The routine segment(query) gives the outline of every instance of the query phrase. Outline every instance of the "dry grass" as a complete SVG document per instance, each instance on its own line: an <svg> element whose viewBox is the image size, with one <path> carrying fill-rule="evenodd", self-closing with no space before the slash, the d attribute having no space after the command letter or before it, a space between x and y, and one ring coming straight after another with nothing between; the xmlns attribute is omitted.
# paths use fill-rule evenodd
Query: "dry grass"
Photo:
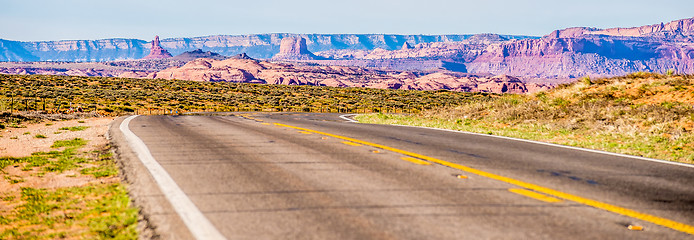
<svg viewBox="0 0 694 240"><path fill-rule="evenodd" d="M637 73L622 77L592 80L584 79L572 84L562 85L552 90L531 95L505 95L486 100L471 101L454 108L443 108L424 112L414 116L390 116L375 114L360 117L359 121L429 126L500 135L589 148L688 163L694 163L694 76L668 76L649 73Z"/></svg>
<svg viewBox="0 0 694 240"><path fill-rule="evenodd" d="M80 122L94 127L91 128L82 127L76 132L64 133L60 135L49 135L45 138L38 139L33 136L28 136L15 140L9 139L10 152L2 151L0 158L0 239L137 239L136 225L137 221L137 209L132 207L125 188L118 177L118 170L105 139L98 134L106 130L102 124L106 119L86 119L55 122L27 124L26 128L39 132L47 132L54 131L66 124L68 129ZM26 151L30 149L45 149L30 154L14 151L18 149ZM14 153L19 156L6 156L7 153ZM42 147L47 140L49 145ZM16 145L21 143L22 149ZM0 142L7 140L0 138Z"/></svg>
<svg viewBox="0 0 694 240"><path fill-rule="evenodd" d="M3 122L3 115L0 115L0 128L4 125L10 126L26 119L29 112L44 113L70 113L81 109L85 112L107 116L114 116L130 114L179 114L188 112L221 111L283 111L306 112L352 112L356 113L381 112L411 113L438 106L450 106L471 98L487 98L488 93L468 93L449 91L427 91L334 87L299 85L278 85L223 82L204 82L160 79L152 80L118 78L29 75L0 75L0 113L6 111L14 113L20 110L24 111L23 115L7 114L11 121ZM36 114L40 116L48 116L44 114Z"/></svg>

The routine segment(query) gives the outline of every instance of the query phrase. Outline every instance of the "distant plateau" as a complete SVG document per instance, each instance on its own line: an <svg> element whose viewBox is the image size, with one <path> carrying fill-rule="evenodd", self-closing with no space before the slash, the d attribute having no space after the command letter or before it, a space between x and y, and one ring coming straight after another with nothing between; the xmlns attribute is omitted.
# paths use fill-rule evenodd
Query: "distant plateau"
<svg viewBox="0 0 694 240"><path fill-rule="evenodd" d="M545 89L555 84L583 77L608 77L643 71L663 73L694 74L694 17L670 22L638 27L602 29L581 27L557 30L541 37L488 34L462 35L328 34L287 34L223 35L188 38L168 38L151 42L135 39L117 39L23 42L0 39L0 74L40 74L181 79L200 81L222 81L287 84L390 88L402 89L507 92L522 93Z"/></svg>

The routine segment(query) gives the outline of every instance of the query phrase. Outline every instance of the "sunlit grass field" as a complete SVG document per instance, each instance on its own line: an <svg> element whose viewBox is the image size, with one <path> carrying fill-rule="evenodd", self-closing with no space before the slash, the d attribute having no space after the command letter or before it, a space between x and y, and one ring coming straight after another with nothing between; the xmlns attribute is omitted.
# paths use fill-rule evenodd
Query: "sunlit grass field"
<svg viewBox="0 0 694 240"><path fill-rule="evenodd" d="M0 157L0 175L10 184L18 184L27 181L41 182L44 175L72 173L67 178L79 179L89 175L104 180L75 186L54 188L21 187L16 191L0 191L0 202L4 207L0 208L0 239L137 239L137 209L132 206L125 187L120 182L112 180L118 175L118 169L107 147L91 152L83 152L79 150L88 143L85 139L75 138L75 139L55 141L51 147L54 150L47 152L37 152L27 157L16 158L12 157ZM7 168L21 168L21 174L12 174Z"/></svg>
<svg viewBox="0 0 694 240"><path fill-rule="evenodd" d="M694 76L672 76L647 73L635 73L628 76L593 80L586 78L574 83L560 86L551 90L531 95L495 95L485 99L475 99L453 107L442 107L410 115L372 114L357 116L358 121L369 123L396 124L433 127L541 141L613 152L694 164Z"/></svg>
<svg viewBox="0 0 694 240"><path fill-rule="evenodd" d="M439 107L456 105L471 99L485 99L492 95L484 93L466 93L447 91L425 91L358 88L344 88L320 86L275 85L221 82L202 82L178 80L147 79L30 75L0 75L0 112L37 111L53 113L82 112L96 112L103 115L144 114L179 114L189 112L216 111L272 111L368 113L375 112L412 113Z"/></svg>

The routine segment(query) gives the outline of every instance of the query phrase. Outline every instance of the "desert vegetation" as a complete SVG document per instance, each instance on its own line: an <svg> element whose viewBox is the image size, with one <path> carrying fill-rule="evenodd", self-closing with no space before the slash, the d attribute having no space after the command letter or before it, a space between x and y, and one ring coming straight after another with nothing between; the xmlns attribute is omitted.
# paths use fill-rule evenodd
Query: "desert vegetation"
<svg viewBox="0 0 694 240"><path fill-rule="evenodd" d="M690 75L635 73L622 77L595 79L585 78L574 83L559 86L551 90L531 95L503 95L483 93L465 93L446 91L413 91L381 89L272 85L220 82L203 82L172 80L150 80L117 78L27 75L0 75L0 87L5 95L0 95L0 111L4 113L0 127L22 127L21 122L31 120L26 112L66 113L80 110L89 114L111 115L134 114L179 114L189 112L218 111L278 111L376 113L363 116L359 119L368 122L393 123L440 127L475 132L523 138L683 162L694 162L693 130L694 126L694 77Z"/></svg>
<svg viewBox="0 0 694 240"><path fill-rule="evenodd" d="M431 109L412 115L371 114L358 117L361 122L400 124L435 127L528 139L647 157L690 163L694 163L694 75L664 75L640 72L621 77L597 79L586 78L571 84L561 85L551 90L531 95L494 95L487 98L471 99L455 106Z"/></svg>
<svg viewBox="0 0 694 240"><path fill-rule="evenodd" d="M352 88L247 84L220 82L201 82L174 80L151 80L116 78L27 75L0 75L0 129L9 128L21 136L4 137L10 141L36 141L49 140L74 132L82 132L92 130L87 126L78 125L54 126L62 120L103 116L114 116L130 114L177 114L208 111L291 111L314 112L380 112L411 113L442 106L451 106L469 99L479 99L490 98L489 94L469 94L445 91L410 91ZM45 239L68 238L104 239L114 238L129 239L136 238L137 211L130 206L125 188L116 178L118 171L107 148L98 151L86 152L79 150L88 142L79 138L55 141L51 151L35 153L27 157L0 157L0 172L9 187L0 191L0 205L7 207L0 208L0 239ZM45 176L63 176L59 182L69 182L73 179L91 179L83 184L58 188L27 185L43 181ZM52 128L41 133L27 130L37 125Z"/></svg>
<svg viewBox="0 0 694 240"><path fill-rule="evenodd" d="M138 219L137 209L131 205L125 186L118 177L119 171L107 141L103 136L112 118L94 118L92 114L44 114L37 112L4 112L0 117L7 125L0 133L0 239L137 239L136 227Z"/></svg>
<svg viewBox="0 0 694 240"><path fill-rule="evenodd" d="M158 79L152 80L99 77L51 76L39 75L0 75L0 112L35 111L54 113L89 112L113 116L125 114L179 114L187 112L218 111L280 111L368 113L377 112L400 113L412 113L445 106L454 106L472 99L488 99L490 94L480 93L474 94L445 91L415 91L357 88L345 88L310 86L296 86L219 82L202 82Z"/></svg>
<svg viewBox="0 0 694 240"><path fill-rule="evenodd" d="M51 147L54 150L47 152L36 152L27 157L0 157L0 174L9 185L1 183L3 190L0 194L0 201L3 206L0 210L0 239L136 239L137 209L133 208L124 186L117 179L118 169L107 146L103 146L99 149L87 152L81 150L87 143L85 139L56 140ZM65 179L61 181L68 186L55 188L49 187L36 187L61 178Z"/></svg>

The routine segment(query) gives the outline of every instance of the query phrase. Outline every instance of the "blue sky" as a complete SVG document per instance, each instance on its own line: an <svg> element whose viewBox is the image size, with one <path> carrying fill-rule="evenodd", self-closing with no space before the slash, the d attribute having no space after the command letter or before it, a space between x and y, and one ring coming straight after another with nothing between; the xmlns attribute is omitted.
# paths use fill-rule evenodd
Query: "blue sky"
<svg viewBox="0 0 694 240"><path fill-rule="evenodd" d="M422 0L344 0L340 1L320 0L256 0L234 1L208 0L172 0L166 1L138 0L0 0L0 38L13 40L30 41L78 39L129 38L149 40L156 34L163 38L204 36L221 34L286 33L380 33L403 34L463 34L490 33L543 36L556 29L579 26L585 26L602 28L640 26L694 17L694 0L581 0L577 1L537 0Z"/></svg>

